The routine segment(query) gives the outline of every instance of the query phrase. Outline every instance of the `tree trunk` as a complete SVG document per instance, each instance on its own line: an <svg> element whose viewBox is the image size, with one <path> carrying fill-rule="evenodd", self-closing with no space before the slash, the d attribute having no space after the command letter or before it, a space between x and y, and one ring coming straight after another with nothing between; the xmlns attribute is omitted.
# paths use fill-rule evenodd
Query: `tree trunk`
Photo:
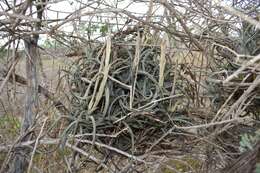
<svg viewBox="0 0 260 173"><path fill-rule="evenodd" d="M27 80L26 99L25 108L24 121L22 127L22 133L23 133L33 124L35 117L36 112L37 114L38 106L38 90L37 71L37 62L38 58L37 41L31 38L29 39L24 41L25 45L25 49L27 57L26 58L26 70Z"/></svg>
<svg viewBox="0 0 260 173"><path fill-rule="evenodd" d="M26 91L25 108L24 117L21 130L21 136L23 136L21 140L21 142L25 141L30 140L31 136L31 135L28 130L34 123L35 121L35 117L37 113L38 109L38 91L37 70L37 62L38 56L37 43L37 39L33 38L28 38L24 40L26 56L26 66L27 86ZM31 149L29 148L16 148L14 152L14 159L13 164L10 168L9 173L23 173L26 171L28 164L28 160L30 159L30 155Z"/></svg>

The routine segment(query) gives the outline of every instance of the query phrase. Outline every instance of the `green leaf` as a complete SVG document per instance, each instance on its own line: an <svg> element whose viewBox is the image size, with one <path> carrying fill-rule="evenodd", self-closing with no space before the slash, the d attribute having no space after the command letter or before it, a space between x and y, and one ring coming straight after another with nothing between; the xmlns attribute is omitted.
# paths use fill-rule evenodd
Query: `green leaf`
<svg viewBox="0 0 260 173"><path fill-rule="evenodd" d="M108 31L108 25L106 24L104 26L103 24L100 28L100 31L102 35L106 35L106 34Z"/></svg>

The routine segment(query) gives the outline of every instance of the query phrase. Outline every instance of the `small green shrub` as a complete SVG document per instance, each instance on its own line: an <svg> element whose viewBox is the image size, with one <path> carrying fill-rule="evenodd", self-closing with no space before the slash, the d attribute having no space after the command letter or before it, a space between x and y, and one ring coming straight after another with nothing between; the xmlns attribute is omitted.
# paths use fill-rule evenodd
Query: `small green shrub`
<svg viewBox="0 0 260 173"><path fill-rule="evenodd" d="M10 139L10 137L12 138L16 136L16 133L17 135L20 129L21 125L21 124L20 120L18 118L11 115L5 115L0 117L0 134L4 135L2 136L0 136L4 139Z"/></svg>
<svg viewBox="0 0 260 173"><path fill-rule="evenodd" d="M241 135L240 146L240 148L239 148L241 152L243 152L249 149L251 149L252 150L254 145L260 140L260 130L255 131L253 134L246 134L248 133Z"/></svg>

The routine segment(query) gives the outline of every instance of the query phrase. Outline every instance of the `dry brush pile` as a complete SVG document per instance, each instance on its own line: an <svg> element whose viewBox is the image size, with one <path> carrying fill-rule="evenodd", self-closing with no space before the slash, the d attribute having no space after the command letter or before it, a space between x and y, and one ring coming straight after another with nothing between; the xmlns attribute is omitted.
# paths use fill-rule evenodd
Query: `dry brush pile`
<svg viewBox="0 0 260 173"><path fill-rule="evenodd" d="M93 171L114 172L246 172L254 172L258 167L257 158L259 154L259 105L260 101L259 86L260 82L259 71L260 50L259 45L260 36L259 25L259 4L254 1L229 1L224 5L217 1L151 1L134 1L148 6L147 14L134 13L102 1L77 1L81 6L65 18L55 19L48 19L44 12L55 11L49 7L57 1L25 1L12 8L8 0L0 4L7 9L0 13L6 16L6 20L0 19L1 38L8 40L0 50L4 50L3 57L7 57L7 66L0 64L1 83L0 94L6 89L7 94L17 86L26 88L25 111L22 124L15 118L15 125L20 126L21 132L14 144L1 140L0 151L4 152L0 172L17 172L22 166L24 170L40 172L48 165L48 171L58 170L70 172L82 172L91 167ZM42 34L45 34L61 47L64 55L71 56L77 55L76 59L68 62L59 74L55 93L49 88L38 83L37 74L40 53L44 52L56 58L47 48L39 44L38 40ZM18 52L20 38L25 43L26 78L16 72L15 67L22 57ZM67 23L74 27L72 33L62 30ZM163 15L155 16L156 7L164 9ZM100 27L100 36L93 40L97 27ZM109 22L119 18L125 22L124 24ZM0 129L9 128L13 126L0 123ZM15 12L21 10L20 15L9 13L10 10ZM104 23L103 18L110 19ZM94 26L94 22L101 24ZM12 87L8 91L9 83ZM67 49L75 51L70 53Z"/></svg>
<svg viewBox="0 0 260 173"><path fill-rule="evenodd" d="M189 118L187 114L188 105L186 97L191 97L186 93L182 82L183 78L175 79L179 72L176 68L180 68L180 66L174 64L166 49L166 41L162 42L161 47L142 46L140 42L140 37L136 36L136 45L130 46L112 44L109 36L105 45L99 45L93 48L86 49L86 56L79 59L66 70L70 88L71 96L70 104L71 109L69 125L64 132L65 137L68 135L74 135L79 137L77 142L81 143L83 148L88 148L94 145L101 148L98 150L102 156L106 158L105 164L111 164L111 160L123 157L123 164L128 159L132 165L125 169L133 169L131 167L139 162L150 164L154 162L160 164L157 157L167 154L171 155L172 152L181 154L183 150L191 151L193 147L188 143L192 143L189 136L183 135L183 131L178 129L180 126L189 126L196 123L193 119Z"/></svg>
<svg viewBox="0 0 260 173"><path fill-rule="evenodd" d="M232 152L239 153L242 146L240 136L247 133L254 134L257 128L258 110L257 86L253 82L260 82L256 79L257 73L253 63L246 67L237 60L235 55L227 57L220 56L219 52L228 54L227 47L221 47L213 46L208 55L211 62L203 62L201 54L194 51L188 52L183 56L175 52L174 57L167 45L167 37L162 38L160 46L149 46L141 44L139 30L135 36L136 45L116 45L109 35L105 44L99 44L86 48L86 56L81 57L66 70L65 69L70 88L71 95L70 104L71 109L69 124L63 133L64 137L73 135L77 137L76 143L80 145L85 150L94 146L98 147L97 151L106 164L124 171L143 169L137 166L141 163L154 168L155 165L161 165L156 171L163 169L168 170L199 171L218 171L221 166L226 165ZM238 71L242 70L238 78L230 80L225 78ZM258 140L253 137L250 142L253 146ZM128 166L124 167L127 159ZM224 83L223 78L229 80ZM117 158L121 158L122 164ZM164 168L170 165L170 168Z"/></svg>

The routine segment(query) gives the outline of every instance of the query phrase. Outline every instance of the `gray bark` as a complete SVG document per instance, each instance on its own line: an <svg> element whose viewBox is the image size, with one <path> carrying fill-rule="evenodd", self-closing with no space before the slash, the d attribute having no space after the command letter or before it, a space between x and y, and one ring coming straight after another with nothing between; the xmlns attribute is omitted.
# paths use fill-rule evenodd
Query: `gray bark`
<svg viewBox="0 0 260 173"><path fill-rule="evenodd" d="M26 99L25 106L24 121L22 125L22 134L33 124L35 117L36 112L37 114L38 106L38 90L37 71L37 67L38 53L36 40L32 39L29 39L24 41L25 45L26 57L26 70L27 80Z"/></svg>
<svg viewBox="0 0 260 173"><path fill-rule="evenodd" d="M37 39L33 38L29 38L24 40L26 56L26 66L27 86L26 91L25 108L24 117L21 130L21 136L23 136L20 142L30 140L31 136L29 132L28 134L28 129L34 124L36 115L38 110L38 91L37 70L38 51L37 48ZM14 155L14 160L8 172L11 173L24 173L26 170L28 165L28 161L30 158L30 148L15 148Z"/></svg>

